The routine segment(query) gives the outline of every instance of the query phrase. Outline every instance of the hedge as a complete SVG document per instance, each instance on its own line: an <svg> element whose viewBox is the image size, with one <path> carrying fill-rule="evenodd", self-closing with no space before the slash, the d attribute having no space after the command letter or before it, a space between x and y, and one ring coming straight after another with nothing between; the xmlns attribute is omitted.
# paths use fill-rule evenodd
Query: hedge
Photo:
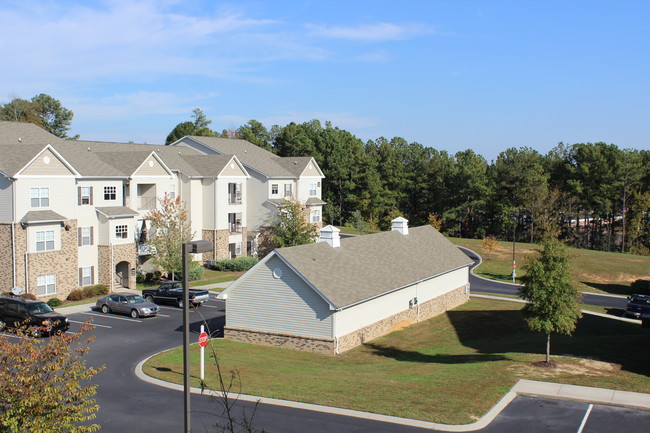
<svg viewBox="0 0 650 433"><path fill-rule="evenodd" d="M222 260L214 262L209 262L209 268L219 271L237 272L246 271L253 267L258 261L258 259L253 257L240 257L232 259Z"/></svg>

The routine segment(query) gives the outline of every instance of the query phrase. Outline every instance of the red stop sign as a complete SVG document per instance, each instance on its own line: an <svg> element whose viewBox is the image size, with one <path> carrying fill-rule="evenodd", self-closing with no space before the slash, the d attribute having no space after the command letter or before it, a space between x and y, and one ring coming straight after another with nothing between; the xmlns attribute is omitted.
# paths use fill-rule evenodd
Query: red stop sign
<svg viewBox="0 0 650 433"><path fill-rule="evenodd" d="M199 335L198 342L201 347L205 347L207 345L208 339L208 334L205 332L203 332Z"/></svg>

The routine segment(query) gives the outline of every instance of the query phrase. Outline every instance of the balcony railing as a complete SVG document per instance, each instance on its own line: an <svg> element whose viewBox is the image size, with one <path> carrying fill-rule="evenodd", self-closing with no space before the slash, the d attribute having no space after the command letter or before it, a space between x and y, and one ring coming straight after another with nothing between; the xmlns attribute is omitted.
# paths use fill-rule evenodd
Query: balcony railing
<svg viewBox="0 0 650 433"><path fill-rule="evenodd" d="M242 202L242 194L240 193L230 193L229 196L229 204L241 204Z"/></svg>
<svg viewBox="0 0 650 433"><path fill-rule="evenodd" d="M241 233L242 231L241 223L229 223L230 231L230 233Z"/></svg>
<svg viewBox="0 0 650 433"><path fill-rule="evenodd" d="M143 210L155 209L156 207L156 197L139 197L138 200L138 209Z"/></svg>

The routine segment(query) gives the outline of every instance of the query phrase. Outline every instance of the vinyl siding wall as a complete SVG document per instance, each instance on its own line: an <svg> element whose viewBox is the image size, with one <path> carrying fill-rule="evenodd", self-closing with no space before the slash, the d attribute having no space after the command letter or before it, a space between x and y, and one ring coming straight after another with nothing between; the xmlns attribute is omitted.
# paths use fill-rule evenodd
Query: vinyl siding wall
<svg viewBox="0 0 650 433"><path fill-rule="evenodd" d="M333 311L329 311L329 306L319 295L306 285L292 270L276 257L272 257L258 268L228 295L226 306L226 326L232 328L331 339L332 335L332 323ZM279 280L273 277L273 271L276 267L282 271L282 276Z"/></svg>
<svg viewBox="0 0 650 433"><path fill-rule="evenodd" d="M364 327L408 309L410 300L417 297L418 303L422 303L447 293L468 283L468 268L466 267L405 288L337 312L335 332L335 337L341 337Z"/></svg>
<svg viewBox="0 0 650 433"><path fill-rule="evenodd" d="M12 213L14 205L13 196L13 187L12 189L13 182L4 176L0 176L0 222L12 222L14 218Z"/></svg>

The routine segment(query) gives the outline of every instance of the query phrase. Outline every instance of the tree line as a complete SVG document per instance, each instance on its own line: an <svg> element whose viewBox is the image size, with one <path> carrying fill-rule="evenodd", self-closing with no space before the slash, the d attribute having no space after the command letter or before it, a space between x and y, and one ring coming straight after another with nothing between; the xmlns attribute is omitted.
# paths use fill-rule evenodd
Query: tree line
<svg viewBox="0 0 650 433"><path fill-rule="evenodd" d="M208 129L209 122L198 108L192 123L195 134L245 139L280 156L314 156L326 176L323 186L323 199L328 203L324 211L325 222L370 230L387 229L395 216L403 215L414 225L433 223L448 235L469 238L497 237L502 240L537 242L549 235L559 238L576 247L610 251L620 251L647 254L650 246L650 151L620 148L603 142L566 144L560 143L544 155L529 147L510 148L503 151L491 163L471 149L452 154L397 137L363 141L347 131L316 120L266 128L260 121L252 120L237 129L218 133Z"/></svg>

